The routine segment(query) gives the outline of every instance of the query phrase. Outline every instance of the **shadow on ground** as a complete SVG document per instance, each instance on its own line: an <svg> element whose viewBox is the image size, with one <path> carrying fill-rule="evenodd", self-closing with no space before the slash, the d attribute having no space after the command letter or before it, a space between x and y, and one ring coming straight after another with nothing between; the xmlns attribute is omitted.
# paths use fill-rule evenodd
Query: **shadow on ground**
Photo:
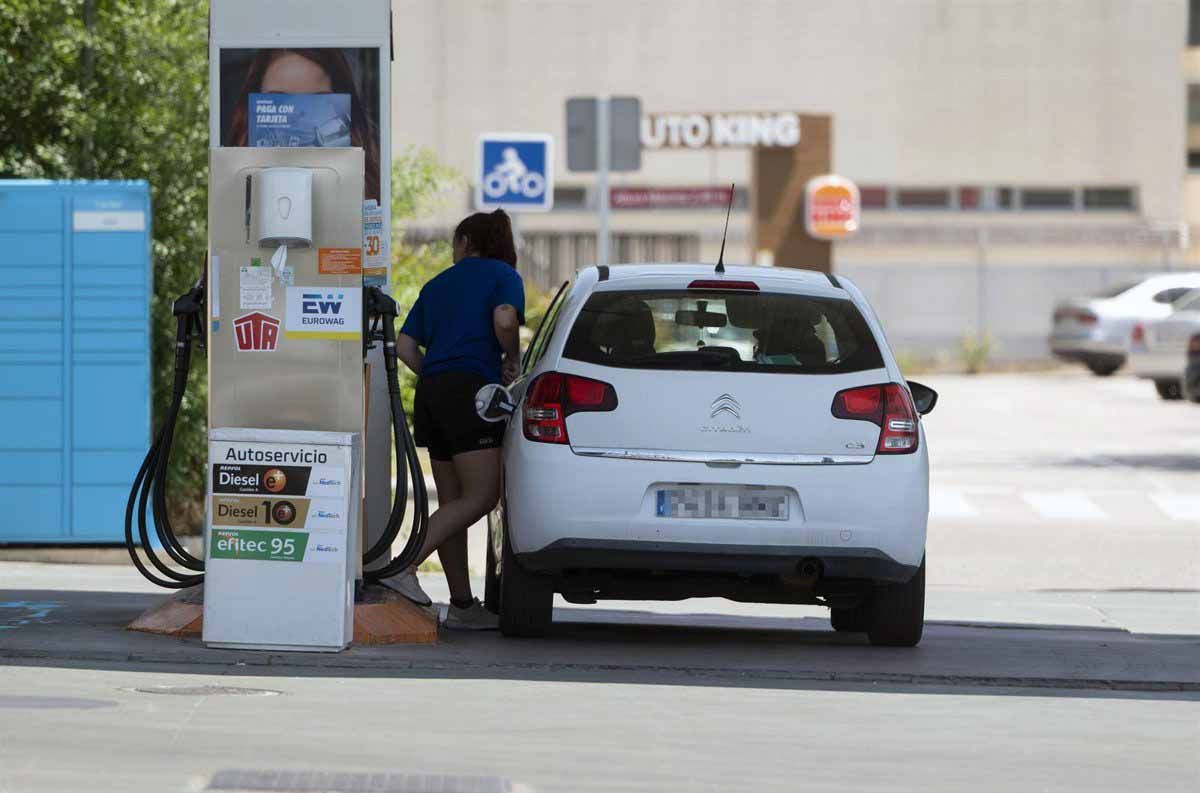
<svg viewBox="0 0 1200 793"><path fill-rule="evenodd" d="M261 652L208 649L200 642L148 635L124 630L137 615L161 600L163 596L130 592L0 591L0 663L205 674L313 676L459 678L770 688L837 688L995 694L1040 692L1053 695L1094 696L1126 695L1200 699L1200 637L1137 635L1118 629L930 622L920 647L908 649L870 647L863 636L834 633L823 618L762 618L707 614L660 614L589 607L558 609L552 635L542 640L510 640L493 633L443 633L439 644L428 646L355 647L338 654Z"/></svg>

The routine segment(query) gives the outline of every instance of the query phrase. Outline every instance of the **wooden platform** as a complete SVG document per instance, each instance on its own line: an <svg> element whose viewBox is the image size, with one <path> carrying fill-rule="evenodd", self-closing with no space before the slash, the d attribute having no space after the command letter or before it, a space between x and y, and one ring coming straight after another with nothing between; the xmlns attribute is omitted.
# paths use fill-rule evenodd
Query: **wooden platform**
<svg viewBox="0 0 1200 793"><path fill-rule="evenodd" d="M381 645L407 643L434 643L437 639L437 615L433 609L419 607L391 590L381 587L371 587L365 591L363 601L355 604L353 644L362 645ZM128 626L128 630L186 638L201 638L203 611L203 586L198 586L176 592L142 614Z"/></svg>

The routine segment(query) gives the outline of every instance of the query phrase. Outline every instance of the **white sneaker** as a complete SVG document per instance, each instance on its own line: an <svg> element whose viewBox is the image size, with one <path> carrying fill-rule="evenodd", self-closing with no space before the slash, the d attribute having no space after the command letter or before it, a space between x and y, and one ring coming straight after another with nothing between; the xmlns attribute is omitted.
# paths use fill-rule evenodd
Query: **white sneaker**
<svg viewBox="0 0 1200 793"><path fill-rule="evenodd" d="M450 629L473 630L496 630L499 626L499 620L498 616L487 610L476 597L471 605L465 608L456 607L453 603L449 604L443 626Z"/></svg>
<svg viewBox="0 0 1200 793"><path fill-rule="evenodd" d="M426 607L432 605L432 599L422 590L417 577L415 567L411 567L387 579L381 579L380 583L397 592L419 606Z"/></svg>

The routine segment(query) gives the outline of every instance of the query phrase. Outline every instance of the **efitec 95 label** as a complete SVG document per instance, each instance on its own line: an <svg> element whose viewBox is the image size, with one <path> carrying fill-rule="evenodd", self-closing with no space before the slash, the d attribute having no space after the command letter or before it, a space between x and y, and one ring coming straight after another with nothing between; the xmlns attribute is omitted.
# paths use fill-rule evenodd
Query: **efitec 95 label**
<svg viewBox="0 0 1200 793"><path fill-rule="evenodd" d="M307 533L214 528L211 533L211 542L209 550L209 559L231 559L300 562L304 560L308 537Z"/></svg>

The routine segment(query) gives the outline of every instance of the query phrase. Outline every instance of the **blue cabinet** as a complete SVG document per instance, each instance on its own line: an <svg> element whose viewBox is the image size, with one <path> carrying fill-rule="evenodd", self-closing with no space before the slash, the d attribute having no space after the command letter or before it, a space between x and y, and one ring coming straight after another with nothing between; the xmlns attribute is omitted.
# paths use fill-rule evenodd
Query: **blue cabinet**
<svg viewBox="0 0 1200 793"><path fill-rule="evenodd" d="M0 543L114 543L123 541L123 518L126 495L150 440L150 299L152 290L150 190L145 182L61 182L0 180Z"/></svg>

